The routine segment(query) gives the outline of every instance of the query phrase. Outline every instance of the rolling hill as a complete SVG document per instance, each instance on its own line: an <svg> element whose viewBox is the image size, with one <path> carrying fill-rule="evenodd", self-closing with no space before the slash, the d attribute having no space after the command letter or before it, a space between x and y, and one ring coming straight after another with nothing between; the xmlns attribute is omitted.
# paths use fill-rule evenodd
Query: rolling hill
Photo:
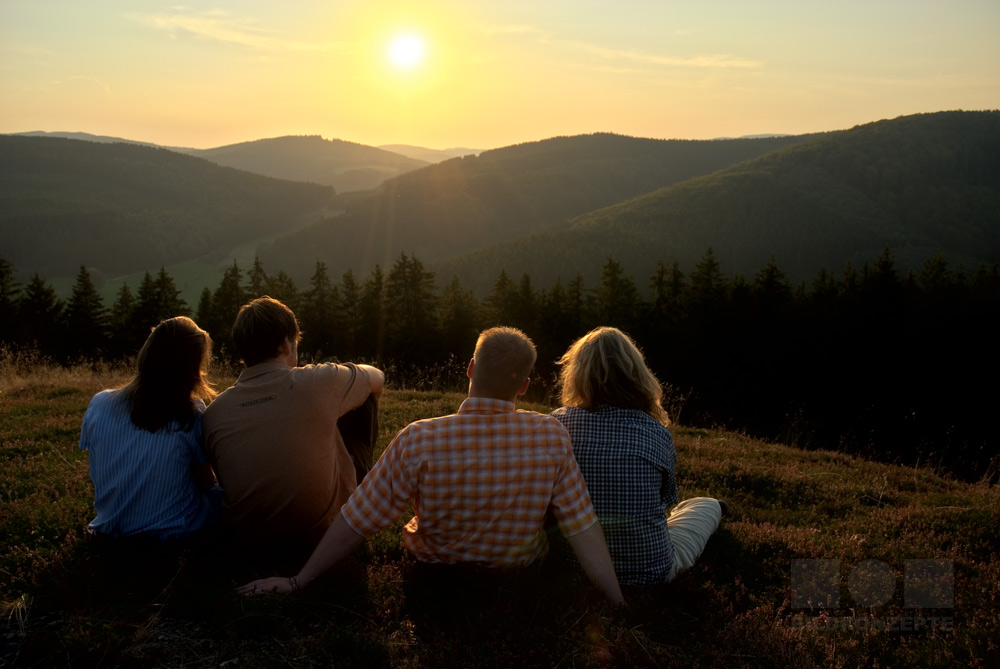
<svg viewBox="0 0 1000 669"><path fill-rule="evenodd" d="M424 161L428 163L435 163L442 162L449 159L482 153L482 149L475 149L459 147L444 149L431 149L423 147L401 144L390 144L388 145L380 145L378 148L418 160Z"/></svg>
<svg viewBox="0 0 1000 669"><path fill-rule="evenodd" d="M327 186L279 180L216 165L208 161L170 151L131 144L105 143L46 137L0 136L0 254L25 273L38 272L45 276L75 273L82 263L109 275L146 270L226 250L245 242L284 232L301 224L306 217L330 205L335 193Z"/></svg>
<svg viewBox="0 0 1000 669"><path fill-rule="evenodd" d="M560 277L565 281L578 271L591 282L597 280L606 257L613 256L642 284L653 274L657 261L677 262L688 272L710 246L726 273L753 275L773 258L793 280L811 279L821 267L838 272L850 261L857 266L876 258L885 246L891 249L901 269L915 269L938 253L972 271L981 263L1000 263L1000 111L926 114L873 123L813 139L715 173L679 183L579 217L559 231L544 231L431 265L443 276L458 275L466 286L484 293L503 268L514 277L526 272L542 287Z"/></svg>
<svg viewBox="0 0 1000 669"><path fill-rule="evenodd" d="M441 259L565 224L573 217L697 176L706 174L805 140L809 136L711 141L653 140L606 134L596 134L532 142L453 159L393 178L369 194L359 194L341 215L317 223L261 249L261 255L268 267L280 267L300 278L306 276L318 259L335 269L365 271L378 263L390 264L400 252L413 253L425 260Z"/></svg>
<svg viewBox="0 0 1000 669"><path fill-rule="evenodd" d="M331 186L338 192L372 189L391 177L428 165L428 161L411 158L378 148L341 140L326 140L318 136L289 136L241 143L207 150L189 149L176 149L182 152L209 160L218 164L276 178L314 183Z"/></svg>

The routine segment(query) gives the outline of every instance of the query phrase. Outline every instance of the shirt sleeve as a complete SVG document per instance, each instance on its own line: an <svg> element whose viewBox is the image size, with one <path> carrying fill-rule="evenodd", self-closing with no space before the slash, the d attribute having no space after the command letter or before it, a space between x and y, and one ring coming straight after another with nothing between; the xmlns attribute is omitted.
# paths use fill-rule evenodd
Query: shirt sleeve
<svg viewBox="0 0 1000 669"><path fill-rule="evenodd" d="M341 512L350 528L360 535L366 537L379 532L395 520L415 497L417 475L406 465L406 440L407 430L403 429L392 441L369 473L343 506Z"/></svg>
<svg viewBox="0 0 1000 669"><path fill-rule="evenodd" d="M203 418L204 408L202 404L202 410L198 412L195 419L195 423L191 431L191 436L190 440L192 461L198 464L205 464L207 461L204 445Z"/></svg>
<svg viewBox="0 0 1000 669"><path fill-rule="evenodd" d="M100 402L99 398L101 393L96 394L98 395L94 395L89 403L82 420L80 437L79 448L85 450L89 450L91 446L92 423L96 419L95 415L98 410L97 406Z"/></svg>
<svg viewBox="0 0 1000 669"><path fill-rule="evenodd" d="M555 517L564 536L570 537L585 531L599 521L593 508L587 488L577 462L573 456L568 434L565 437L565 455L562 459L553 491L552 506Z"/></svg>
<svg viewBox="0 0 1000 669"><path fill-rule="evenodd" d="M345 413L361 406L371 393L371 381L366 370L352 363L336 365L338 375L345 379L340 401L342 412Z"/></svg>

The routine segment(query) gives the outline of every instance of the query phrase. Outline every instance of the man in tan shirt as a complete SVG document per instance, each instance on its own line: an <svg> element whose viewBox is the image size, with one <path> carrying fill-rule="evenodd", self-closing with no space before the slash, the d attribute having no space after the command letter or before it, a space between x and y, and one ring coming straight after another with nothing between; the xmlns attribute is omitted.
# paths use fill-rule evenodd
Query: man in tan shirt
<svg viewBox="0 0 1000 669"><path fill-rule="evenodd" d="M206 451L225 493L220 519L239 534L259 542L289 542L303 546L314 546L371 466L377 430L377 400L384 386L384 373L368 365L326 363L297 367L297 347L301 335L294 314L282 302L263 296L241 307L232 330L235 346L246 367L232 387L220 394L205 412L203 423Z"/></svg>

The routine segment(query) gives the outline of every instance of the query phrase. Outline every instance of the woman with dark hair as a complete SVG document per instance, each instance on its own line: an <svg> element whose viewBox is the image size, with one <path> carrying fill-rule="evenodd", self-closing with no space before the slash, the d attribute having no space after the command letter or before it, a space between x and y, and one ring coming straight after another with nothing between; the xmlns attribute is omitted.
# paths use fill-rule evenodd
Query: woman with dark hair
<svg viewBox="0 0 1000 669"><path fill-rule="evenodd" d="M80 447L89 451L90 474L95 490L96 517L87 527L92 534L116 537L142 535L162 540L183 538L216 521L222 494L209 493L215 477L204 455L201 420L205 400L216 396L207 379L207 368L211 358L211 338L188 317L177 317L163 321L153 329L137 356L137 374L124 388L102 391L93 397L84 416L81 430Z"/></svg>
<svg viewBox="0 0 1000 669"><path fill-rule="evenodd" d="M692 566L718 525L726 506L713 498L692 498L679 504L675 473L676 455L666 411L662 408L662 391L659 381L646 365L641 352L629 336L615 328L601 326L574 342L561 359L561 407L552 413L568 430L577 460L602 527L619 582L623 585L649 585L671 580L679 570Z"/></svg>

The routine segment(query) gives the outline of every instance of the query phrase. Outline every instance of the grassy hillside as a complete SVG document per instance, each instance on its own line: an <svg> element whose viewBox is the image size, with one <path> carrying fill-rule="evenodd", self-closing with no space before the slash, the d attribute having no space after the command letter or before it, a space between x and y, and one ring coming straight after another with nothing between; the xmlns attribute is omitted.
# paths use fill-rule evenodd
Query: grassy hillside
<svg viewBox="0 0 1000 669"><path fill-rule="evenodd" d="M24 272L52 276L75 273L83 263L109 276L152 269L210 254L297 226L301 218L330 204L334 194L329 187L274 179L224 167L176 152L128 144L108 144L56 138L0 136L0 234L3 256Z"/></svg>
<svg viewBox="0 0 1000 669"><path fill-rule="evenodd" d="M221 165L281 179L314 183L331 186L338 192L372 189L389 178L427 165L429 161L419 160L378 148L341 140L326 140L318 136L289 136L248 142L205 150L190 149L185 152Z"/></svg>
<svg viewBox="0 0 1000 669"><path fill-rule="evenodd" d="M717 172L668 187L576 218L565 230L541 232L434 266L445 276L458 275L468 287L486 291L502 269L515 276L527 271L538 285L548 285L561 275L564 282L578 271L594 282L607 255L612 255L637 277L651 277L657 261L678 262L688 272L710 246L727 272L751 275L773 258L793 280L811 279L821 267L840 272L848 260L858 266L889 246L903 270L915 269L937 254L971 269L1000 260L1000 112L950 112L898 118L826 135Z"/></svg>
<svg viewBox="0 0 1000 669"><path fill-rule="evenodd" d="M283 268L297 278L306 278L318 259L341 272L349 267L364 273L375 264L389 265L402 252L415 254L427 262L558 226L571 218L698 175L703 175L807 139L800 137L706 141L655 140L600 134L552 139L513 146L446 161L387 181L369 195L353 198L343 215L323 221L263 248L260 255L268 266Z"/></svg>
<svg viewBox="0 0 1000 669"><path fill-rule="evenodd" d="M575 567L563 566L551 555L539 579L453 582L421 581L399 539L399 523L367 541L355 556L309 593L281 599L238 600L231 588L252 576L273 571L212 543L185 546L105 545L86 539L82 530L93 514L86 455L77 448L80 419L92 393L125 380L122 370L55 369L6 356L0 364L0 446L3 450L0 562L4 666L239 666L310 665L423 667L469 666L696 667L721 666L845 667L866 666L991 667L1000 663L996 632L1000 626L999 489L944 479L932 471L876 464L824 451L805 452L724 432L675 428L681 496L710 495L729 500L730 513L695 567L664 587L626 590L628 609L612 611L593 593ZM382 401L380 447L407 421L454 411L462 395L391 389Z"/></svg>

